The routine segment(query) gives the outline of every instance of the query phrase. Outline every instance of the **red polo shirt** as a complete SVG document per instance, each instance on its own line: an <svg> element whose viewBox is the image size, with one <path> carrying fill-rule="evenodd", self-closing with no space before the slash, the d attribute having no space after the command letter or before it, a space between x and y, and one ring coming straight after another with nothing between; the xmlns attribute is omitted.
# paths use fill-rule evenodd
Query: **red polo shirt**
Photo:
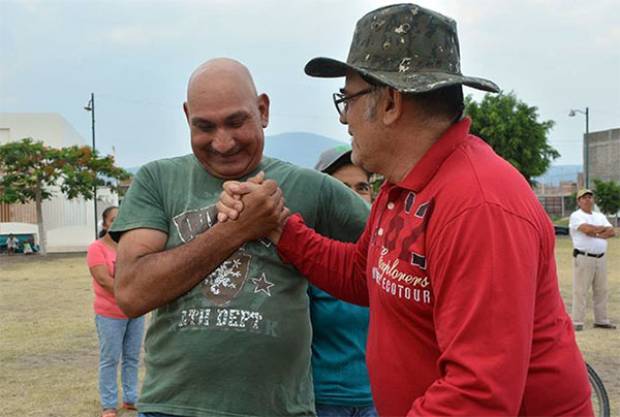
<svg viewBox="0 0 620 417"><path fill-rule="evenodd" d="M370 306L370 322L367 351L367 360L374 400L381 416L484 416L513 415L536 416L592 416L589 385L583 359L576 344L571 321L566 313L558 288L554 249L555 237L551 223L523 176L499 156L483 141L468 133L470 121L466 119L451 127L432 147L400 184L384 184L374 205L365 231L356 245L327 240L306 227L298 215L288 221L279 244L280 256L293 264L317 286L344 300Z"/></svg>

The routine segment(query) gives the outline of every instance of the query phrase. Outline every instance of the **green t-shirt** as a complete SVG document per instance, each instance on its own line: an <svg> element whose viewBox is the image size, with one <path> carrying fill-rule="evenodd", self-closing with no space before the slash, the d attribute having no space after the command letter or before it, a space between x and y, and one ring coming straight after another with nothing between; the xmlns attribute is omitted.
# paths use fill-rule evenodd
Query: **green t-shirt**
<svg viewBox="0 0 620 417"><path fill-rule="evenodd" d="M139 403L140 412L158 412L188 416L314 416L314 403L310 364L311 331L308 306L307 281L290 265L282 263L273 244L266 240L248 242L212 272L205 271L205 279L186 294L155 311L145 341L146 375ZM213 225L217 212L215 205L222 190L222 180L208 174L193 155L150 162L139 171L122 203L119 214L111 230L112 237L118 238L121 232L137 228L153 228L167 233L166 250L181 245ZM363 230L369 208L359 197L332 178L312 170L299 168L284 162L265 157L252 175L263 169L267 178L277 181L292 212L300 212L308 225L321 233L340 240L354 241Z"/></svg>

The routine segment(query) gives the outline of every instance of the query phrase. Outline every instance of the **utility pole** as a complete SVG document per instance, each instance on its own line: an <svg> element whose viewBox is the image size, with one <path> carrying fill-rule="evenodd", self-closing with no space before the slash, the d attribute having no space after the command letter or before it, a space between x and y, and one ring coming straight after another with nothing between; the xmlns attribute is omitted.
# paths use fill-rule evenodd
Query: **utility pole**
<svg viewBox="0 0 620 417"><path fill-rule="evenodd" d="M91 93L90 99L88 103L84 108L87 111L91 113L91 121L92 143L92 150L94 154L96 148L95 135L95 102L94 93ZM98 239L98 233L97 226L98 222L97 203L97 185L95 184L93 192L94 196L94 219L95 239ZM97 174L95 171L95 177Z"/></svg>
<svg viewBox="0 0 620 417"><path fill-rule="evenodd" d="M585 188L589 188L589 181L590 177L589 173L590 169L589 164L589 145L588 141L589 137L589 107L585 107L585 111L578 109L571 109L569 112L569 117L574 117L578 113L585 115L585 133L583 139L583 152L584 162L583 166L584 172L584 180Z"/></svg>
<svg viewBox="0 0 620 417"><path fill-rule="evenodd" d="M587 106L585 109L585 115L586 127L584 139L585 155L584 173L585 179L585 188L589 188L590 173L589 150L589 109Z"/></svg>

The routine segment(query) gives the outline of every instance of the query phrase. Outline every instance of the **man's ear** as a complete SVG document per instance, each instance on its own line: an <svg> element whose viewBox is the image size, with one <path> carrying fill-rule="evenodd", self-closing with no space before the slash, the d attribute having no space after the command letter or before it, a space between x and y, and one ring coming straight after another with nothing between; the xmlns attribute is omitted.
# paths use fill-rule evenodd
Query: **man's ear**
<svg viewBox="0 0 620 417"><path fill-rule="evenodd" d="M269 121L269 111L270 101L268 95L264 93L257 96L257 103L260 115L261 123L263 128L267 128Z"/></svg>
<svg viewBox="0 0 620 417"><path fill-rule="evenodd" d="M391 88L387 88L385 93L382 105L382 120L385 125L391 125L397 121L401 116L403 112L403 94Z"/></svg>
<svg viewBox="0 0 620 417"><path fill-rule="evenodd" d="M187 102L184 102L183 105L183 109L186 119L188 123L188 125L190 125L189 114L189 112Z"/></svg>

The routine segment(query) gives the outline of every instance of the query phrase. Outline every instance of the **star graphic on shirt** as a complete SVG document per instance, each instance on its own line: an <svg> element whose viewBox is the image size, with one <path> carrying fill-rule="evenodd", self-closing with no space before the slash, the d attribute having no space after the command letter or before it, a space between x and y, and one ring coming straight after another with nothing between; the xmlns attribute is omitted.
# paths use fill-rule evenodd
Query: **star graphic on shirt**
<svg viewBox="0 0 620 417"><path fill-rule="evenodd" d="M271 282L267 280L265 273L262 273L260 277L261 278L253 278L251 279L252 281L256 286L254 290L254 293L258 293L260 291L264 292L267 296L271 296L270 289L272 287L276 285Z"/></svg>

